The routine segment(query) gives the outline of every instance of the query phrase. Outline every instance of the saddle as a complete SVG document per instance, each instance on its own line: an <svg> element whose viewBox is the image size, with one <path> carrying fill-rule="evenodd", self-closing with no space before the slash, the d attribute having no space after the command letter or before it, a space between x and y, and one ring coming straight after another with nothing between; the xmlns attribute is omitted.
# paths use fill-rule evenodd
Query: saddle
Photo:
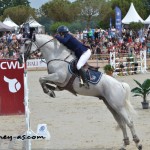
<svg viewBox="0 0 150 150"><path fill-rule="evenodd" d="M84 70L86 71L86 75L88 82L95 84L97 84L99 81L102 75L102 73L98 71L99 67L90 66L87 62L84 66ZM77 65L78 60L76 59L72 61L69 65L69 72L74 75L80 77L79 71L78 71L76 67Z"/></svg>
<svg viewBox="0 0 150 150"><path fill-rule="evenodd" d="M73 94L77 96L77 94L72 85L73 85L73 83L76 77L80 78L80 76L79 72L76 67L77 65L78 60L76 59L74 60L72 60L68 66L68 69L69 71L72 75L68 83L65 87L57 87L61 90L65 90L63 89L67 90ZM95 67L91 66L86 63L85 67L84 65L84 69L85 69L88 82L92 83L93 84L97 84L100 80L103 74L104 73L102 73L98 71L99 67Z"/></svg>
<svg viewBox="0 0 150 150"><path fill-rule="evenodd" d="M71 62L72 71L79 76L79 72L76 67L78 62L78 60L76 59ZM99 71L97 70L101 67L92 66L87 63L83 66L84 70L88 71L87 70Z"/></svg>
<svg viewBox="0 0 150 150"><path fill-rule="evenodd" d="M87 68L93 70L98 71L100 67L92 66L87 63L84 65L84 68Z"/></svg>

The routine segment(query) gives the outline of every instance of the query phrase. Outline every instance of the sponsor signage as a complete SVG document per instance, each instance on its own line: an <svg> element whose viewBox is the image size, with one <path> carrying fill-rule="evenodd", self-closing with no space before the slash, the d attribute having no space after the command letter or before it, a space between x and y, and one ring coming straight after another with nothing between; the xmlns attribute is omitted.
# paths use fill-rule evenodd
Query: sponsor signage
<svg viewBox="0 0 150 150"><path fill-rule="evenodd" d="M41 68L45 67L43 68L47 68L47 64L45 63L45 59L31 59L27 60L26 64L28 69L31 68L37 68L37 67Z"/></svg>
<svg viewBox="0 0 150 150"><path fill-rule="evenodd" d="M7 115L20 114L24 114L24 69L23 65L19 64L20 63L16 60L0 60L0 115Z"/></svg>

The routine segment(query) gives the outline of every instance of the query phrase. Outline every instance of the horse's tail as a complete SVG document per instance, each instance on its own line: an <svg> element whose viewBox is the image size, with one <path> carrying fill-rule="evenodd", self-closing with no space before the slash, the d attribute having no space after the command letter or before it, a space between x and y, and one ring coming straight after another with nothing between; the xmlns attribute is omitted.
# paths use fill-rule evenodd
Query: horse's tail
<svg viewBox="0 0 150 150"><path fill-rule="evenodd" d="M125 106L128 111L133 114L137 114L137 113L134 108L130 101L130 94L131 90L130 87L127 83L123 82L122 84L126 91L126 95Z"/></svg>

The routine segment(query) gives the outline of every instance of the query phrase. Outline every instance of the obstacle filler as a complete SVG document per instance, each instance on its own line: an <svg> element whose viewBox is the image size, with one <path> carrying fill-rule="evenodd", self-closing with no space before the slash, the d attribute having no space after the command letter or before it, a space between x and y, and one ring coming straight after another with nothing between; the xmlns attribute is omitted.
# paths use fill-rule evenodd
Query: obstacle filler
<svg viewBox="0 0 150 150"><path fill-rule="evenodd" d="M117 74L121 73L126 75L131 74L136 72L145 73L147 72L146 56L146 50L142 51L140 51L140 56L139 58L135 57L137 58L133 57L123 57L126 59L119 60L121 61L117 60L115 52L110 52L110 62L111 66L113 66L115 70L116 75ZM140 60L135 60L135 59L139 59Z"/></svg>
<svg viewBox="0 0 150 150"><path fill-rule="evenodd" d="M5 59L1 59L0 62L0 100L0 115L23 115L25 112L23 103L24 99L24 86L23 75L24 69L22 65L16 60Z"/></svg>

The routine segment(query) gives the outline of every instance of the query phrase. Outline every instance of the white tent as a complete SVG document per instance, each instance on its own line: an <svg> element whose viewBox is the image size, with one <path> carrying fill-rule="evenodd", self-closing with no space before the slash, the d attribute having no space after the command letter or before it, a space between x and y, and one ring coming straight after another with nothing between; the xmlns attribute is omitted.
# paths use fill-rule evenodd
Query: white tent
<svg viewBox="0 0 150 150"><path fill-rule="evenodd" d="M8 17L4 19L6 20L3 21L4 24L15 29L16 30L18 30L16 29L20 27L9 18L11 17Z"/></svg>
<svg viewBox="0 0 150 150"><path fill-rule="evenodd" d="M26 23L29 23L29 27L31 28L35 28L38 32L39 33L45 33L45 27L37 22L31 15L27 20Z"/></svg>
<svg viewBox="0 0 150 150"><path fill-rule="evenodd" d="M132 2L130 6L130 7L126 15L122 20L122 23L125 24L130 24L132 22L140 22L144 23L144 20L140 17L135 8Z"/></svg>
<svg viewBox="0 0 150 150"><path fill-rule="evenodd" d="M150 14L148 17L144 22L144 24L150 24Z"/></svg>

